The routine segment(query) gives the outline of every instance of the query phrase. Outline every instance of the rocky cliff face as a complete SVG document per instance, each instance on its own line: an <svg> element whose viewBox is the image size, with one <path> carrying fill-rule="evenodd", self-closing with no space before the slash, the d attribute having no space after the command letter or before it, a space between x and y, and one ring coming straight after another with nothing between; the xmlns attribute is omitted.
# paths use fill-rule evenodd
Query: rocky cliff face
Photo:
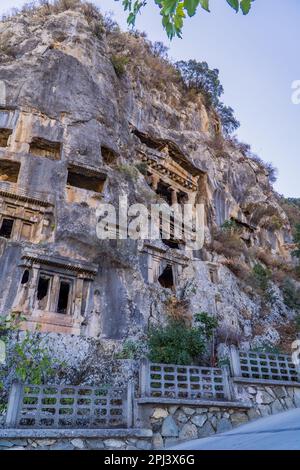
<svg viewBox="0 0 300 470"><path fill-rule="evenodd" d="M245 348L267 340L275 344L280 343L280 333L293 314L284 304L280 290L274 285L272 303L266 303L234 266L243 267L246 274L263 253L279 265L290 263L288 245L292 240L288 219L269 183L267 171L258 163L246 157L239 147L221 138L218 117L206 107L200 94L190 99L184 97L177 81L170 82L173 72L149 52L142 38L116 31L106 31L95 19L79 8L50 14L42 10L19 15L0 23L0 128L1 259L1 315L17 310L25 315L24 327L32 330L38 325L45 332L91 336L106 344L120 344L126 337L140 337L150 321L165 321L168 314L184 310L184 316L204 310L220 318L219 342L239 341ZM96 210L100 202L116 204L120 195L127 195L129 202L147 203L174 195L205 203L205 245L199 252L185 251L184 243L166 244L161 241L99 240L96 233ZM233 223L238 235L234 235L235 245L228 250L228 240L220 228L227 220Z"/></svg>

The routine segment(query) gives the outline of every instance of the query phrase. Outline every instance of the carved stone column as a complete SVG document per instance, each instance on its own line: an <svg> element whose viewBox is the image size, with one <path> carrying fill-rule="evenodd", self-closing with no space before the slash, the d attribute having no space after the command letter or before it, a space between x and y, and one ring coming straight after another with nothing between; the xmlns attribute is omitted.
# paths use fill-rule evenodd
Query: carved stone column
<svg viewBox="0 0 300 470"><path fill-rule="evenodd" d="M151 185L153 190L156 191L158 187L158 184L160 180L160 177L157 175L153 174L151 178Z"/></svg>
<svg viewBox="0 0 300 470"><path fill-rule="evenodd" d="M172 188L171 195L172 205L178 204L178 194L177 190L173 189Z"/></svg>

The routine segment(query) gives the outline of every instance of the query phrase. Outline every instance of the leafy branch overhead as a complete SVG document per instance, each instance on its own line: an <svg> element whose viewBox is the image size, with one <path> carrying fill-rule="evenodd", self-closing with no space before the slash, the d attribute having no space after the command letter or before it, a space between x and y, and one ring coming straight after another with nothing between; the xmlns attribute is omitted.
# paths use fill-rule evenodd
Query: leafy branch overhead
<svg viewBox="0 0 300 470"><path fill-rule="evenodd" d="M192 17L196 14L198 7L210 12L209 5L209 0L154 0L155 4L159 8L162 19L163 26L169 38L171 39L176 36L181 38L183 23L186 16ZM128 11L128 16L127 21L128 25L134 27L138 13L146 6L148 0L121 0L125 11ZM253 0L226 0L229 5L238 13L240 11L245 15L249 13Z"/></svg>

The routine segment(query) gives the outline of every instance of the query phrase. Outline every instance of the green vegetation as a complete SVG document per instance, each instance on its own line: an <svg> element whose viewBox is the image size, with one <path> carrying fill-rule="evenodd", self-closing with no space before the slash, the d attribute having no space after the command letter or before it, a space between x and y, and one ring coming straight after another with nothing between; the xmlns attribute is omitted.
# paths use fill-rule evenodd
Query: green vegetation
<svg viewBox="0 0 300 470"><path fill-rule="evenodd" d="M236 221L232 219L228 220L226 220L222 225L221 227L223 231L227 232L231 232L233 233L239 231L239 227Z"/></svg>
<svg viewBox="0 0 300 470"><path fill-rule="evenodd" d="M294 283L291 279L287 278L283 281L283 283L281 287L285 304L288 308L300 311L300 289L296 287Z"/></svg>
<svg viewBox="0 0 300 470"><path fill-rule="evenodd" d="M182 320L170 320L166 326L158 326L150 328L148 337L149 359L153 362L172 364L178 364L187 365L192 364L198 361L206 350L207 344L212 337L213 330L217 327L217 321L205 312L202 312L195 315L195 326L188 325Z"/></svg>
<svg viewBox="0 0 300 470"><path fill-rule="evenodd" d="M297 247L296 250L293 251L293 256L294 256L300 260L300 224L297 224L295 227L294 241Z"/></svg>
<svg viewBox="0 0 300 470"><path fill-rule="evenodd" d="M142 341L138 341L129 339L128 340L124 342L121 352L117 353L116 355L116 359L140 359L145 355L144 353L145 349L145 345Z"/></svg>
<svg viewBox="0 0 300 470"><path fill-rule="evenodd" d="M265 341L255 348L252 349L253 352L264 353L280 354L281 352L279 348L278 347L267 340L265 340ZM268 378L267 376L266 378Z"/></svg>
<svg viewBox="0 0 300 470"><path fill-rule="evenodd" d="M123 163L125 164L120 164L116 167L118 171L124 175L127 180L131 180L135 181L138 179L139 173L139 172L135 166L128 164L127 164Z"/></svg>
<svg viewBox="0 0 300 470"><path fill-rule="evenodd" d="M155 5L159 8L163 26L170 40L171 39L176 36L182 38L182 29L186 16L192 17L197 13L198 6L208 12L210 11L209 6L209 0L155 0ZM128 24L134 28L137 16L146 5L148 0L121 0L125 11L128 11L128 15L127 22ZM251 8L252 2L255 0L226 0L229 5L238 13L240 9L244 15L248 14Z"/></svg>
<svg viewBox="0 0 300 470"><path fill-rule="evenodd" d="M60 362L54 363L47 351L41 344L40 336L36 333L24 332L24 338L11 344L10 335L11 332L19 330L20 324L25 319L20 316L12 314L10 317L0 319L0 338L6 345L7 355L5 364L0 368L0 378L12 374L16 378L22 381L38 385L45 382L47 378L54 376L58 367L64 365ZM3 384L0 380L0 389L3 389Z"/></svg>
<svg viewBox="0 0 300 470"><path fill-rule="evenodd" d="M129 58L125 56L119 55L113 55L111 58L111 62L113 66L117 76L120 78L125 74L126 70L126 65L128 64L129 60Z"/></svg>
<svg viewBox="0 0 300 470"><path fill-rule="evenodd" d="M190 60L188 61L180 61L175 64L180 73L187 90L193 90L202 94L205 98L207 107L213 107L217 113L221 121L224 133L228 135L235 131L240 125L234 116L234 112L232 108L224 105L220 100L220 98L224 91L219 79L219 69L210 69L206 62L198 62L195 60Z"/></svg>
<svg viewBox="0 0 300 470"><path fill-rule="evenodd" d="M252 270L252 274L251 278L253 285L261 294L263 299L268 303L272 303L274 299L274 293L271 286L272 273L269 269L264 267L260 263L256 263Z"/></svg>

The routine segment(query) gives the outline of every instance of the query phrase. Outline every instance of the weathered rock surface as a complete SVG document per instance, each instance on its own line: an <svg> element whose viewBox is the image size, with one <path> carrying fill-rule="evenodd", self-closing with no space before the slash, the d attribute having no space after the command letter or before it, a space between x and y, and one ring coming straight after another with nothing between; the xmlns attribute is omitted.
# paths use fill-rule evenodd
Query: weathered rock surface
<svg viewBox="0 0 300 470"><path fill-rule="evenodd" d="M279 291L271 307L262 313L262 301L229 270L227 257L210 248L213 230L232 218L243 227L244 248L262 249L288 263L290 258L285 245L291 241L290 226L264 171L259 164L245 157L240 150L225 142L221 150L216 147L215 115L205 108L200 96L193 101L184 100L176 83L161 89L150 81L154 74L146 68L141 75L150 77L147 83L141 79L138 71L142 66L133 67L134 58L123 76L118 76L112 62L114 51L114 33L104 31L96 35L86 16L77 9L41 17L37 14L16 16L0 24L1 53L0 58L1 136L9 135L6 145L0 148L0 163L6 161L0 172L0 189L7 188L1 197L4 206L18 199L32 212L27 222L36 228L21 239L16 232L13 239L0 237L0 314L5 315L14 310L24 313L27 319L24 327L32 330L41 323L41 331L47 333L48 348L61 358L66 358L75 371L78 364L82 365L92 343L93 357L116 351L126 337L140 338L149 322L164 321L170 299L184 300L190 313L205 311L217 315L222 326L247 347L266 340L275 343L281 340L276 328L293 315L285 305ZM155 257L144 244L129 240L98 240L96 232L96 211L100 201L116 205L120 195L127 195L130 203L146 203L157 198L157 194L139 167L141 154L153 156L159 160L180 164L200 177L195 195L205 201L205 245L200 254L172 248L159 242L153 250L160 255L159 275L170 262L176 279L173 291L161 285L148 269ZM54 305L59 294L58 286L47 305L37 296L39 275L45 273L51 278L54 270L53 285L59 286L59 275L66 276L70 283L71 307ZM281 222L270 229L268 223L275 218ZM139 39L127 34L128 45ZM168 425L170 436L176 435L175 427ZM95 189L95 179L101 188L93 191L86 181ZM252 327L260 321L260 332ZM93 376L88 370L86 375L91 381ZM71 349L77 352L72 356L67 352ZM69 309L70 315L59 315Z"/></svg>

